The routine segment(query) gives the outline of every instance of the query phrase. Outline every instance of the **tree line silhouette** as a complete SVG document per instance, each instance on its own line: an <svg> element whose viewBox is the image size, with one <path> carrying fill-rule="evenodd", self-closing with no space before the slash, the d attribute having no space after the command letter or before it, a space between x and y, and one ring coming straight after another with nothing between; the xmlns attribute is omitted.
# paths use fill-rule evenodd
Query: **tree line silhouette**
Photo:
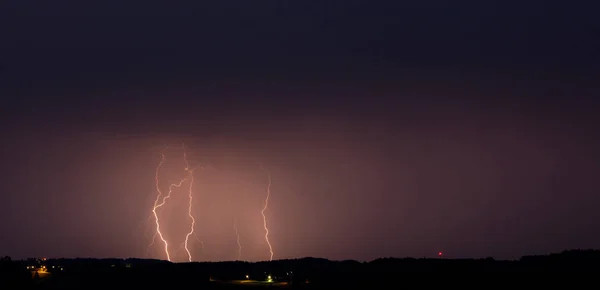
<svg viewBox="0 0 600 290"><path fill-rule="evenodd" d="M268 262L211 262L173 263L159 260L137 259L53 259L45 260L31 259L15 261L8 257L0 258L0 289L21 289L26 288L59 289L85 287L164 287L175 290L180 287L223 288L242 287L243 283L230 284L226 282L249 280L266 281L269 277L276 282L286 282L288 287L303 289L327 289L343 287L364 287L371 289L411 285L428 286L439 285L488 286L490 280L496 285L510 286L528 279L536 286L546 283L551 284L568 276L560 273L578 274L578 279L569 281L571 288L574 282L583 282L582 277L595 277L595 275L581 275L600 273L600 250L571 250L556 254L532 256L525 256L518 260L510 261L503 261L490 258L482 259L443 259L381 258L369 262L347 261L334 261L318 258L310 258L279 260ZM32 268L38 269L43 264L49 274L42 278ZM267 288L276 284L263 283ZM549 273L559 273L558 275L545 275ZM214 283L210 281L218 281L222 283Z"/></svg>

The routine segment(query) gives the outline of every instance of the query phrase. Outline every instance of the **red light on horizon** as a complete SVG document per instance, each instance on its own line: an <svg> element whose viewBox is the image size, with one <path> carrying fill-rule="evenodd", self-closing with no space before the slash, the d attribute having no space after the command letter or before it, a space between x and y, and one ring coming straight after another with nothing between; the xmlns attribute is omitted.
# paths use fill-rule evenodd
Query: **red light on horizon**
<svg viewBox="0 0 600 290"><path fill-rule="evenodd" d="M441 252L442 251L438 252L438 256L440 256L440 257L444 254Z"/></svg>

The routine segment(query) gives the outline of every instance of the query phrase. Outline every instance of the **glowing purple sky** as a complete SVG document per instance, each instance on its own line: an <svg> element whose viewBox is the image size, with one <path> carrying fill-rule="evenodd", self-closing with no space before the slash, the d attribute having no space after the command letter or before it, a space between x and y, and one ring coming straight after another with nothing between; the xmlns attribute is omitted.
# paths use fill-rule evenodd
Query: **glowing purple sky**
<svg viewBox="0 0 600 290"><path fill-rule="evenodd" d="M261 214L268 176L258 167L262 163L272 174L272 194L267 215L275 259L311 256L339 259L368 260L384 256L435 256L440 250L448 257L493 257L504 258L576 248L597 248L600 243L597 174L600 170L598 117L599 41L588 27L600 27L591 12L599 9L544 0L543 5L501 1L454 4L434 0L416 4L364 4L359 1L340 6L308 3L271 5L241 2L179 8L126 6L56 5L34 7L11 3L0 16L11 28L1 48L0 94L6 102L2 107L2 134L0 255L64 257L146 257L155 224L149 217L156 193L154 175L164 145L178 146L186 142L193 165L210 164L219 170L197 171L194 201L198 238L204 242L204 251L195 238L191 248L195 260L230 260L238 257L233 215L237 216L244 260L268 260ZM165 213L169 235L179 238L187 229L185 192L177 192ZM176 179L181 175L169 169L161 178ZM149 250L152 257L163 258L160 246ZM173 160L182 156L172 151Z"/></svg>

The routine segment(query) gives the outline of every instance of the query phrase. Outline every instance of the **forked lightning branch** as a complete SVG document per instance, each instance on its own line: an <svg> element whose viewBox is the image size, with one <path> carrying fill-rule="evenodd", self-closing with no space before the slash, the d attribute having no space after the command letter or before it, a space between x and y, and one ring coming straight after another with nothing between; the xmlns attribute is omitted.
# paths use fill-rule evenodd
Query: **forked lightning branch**
<svg viewBox="0 0 600 290"><path fill-rule="evenodd" d="M195 194L194 189L194 174L195 168L190 168L186 148L183 144L181 148L183 150L182 157L183 156L185 176L175 183L170 183L166 191L161 190L161 182L160 173L164 165L167 161L166 152L171 148L167 147L161 153L161 159L156 168L155 179L156 196L151 211L155 226L155 230L152 241L148 247L148 251L157 242L161 243L161 247L165 257L168 261L172 261L173 255L172 249L173 245L166 237L164 230L169 226L161 217L161 212L164 207L170 200L175 191L185 190L187 194L187 217L189 228L184 237L183 248L185 250L189 262L195 261L190 248L190 238L193 236L197 237L195 232L196 220L193 214L193 203ZM272 261L274 254L273 248L269 240L269 232L266 213L268 210L269 200L271 193L271 174L261 164L260 168L267 173L268 181L263 207L260 212L263 219L264 236L265 242L269 250L268 257L269 261ZM238 231L237 218L234 217L234 222L233 226L236 236L236 240L238 248L237 253L238 260L242 260L242 246Z"/></svg>

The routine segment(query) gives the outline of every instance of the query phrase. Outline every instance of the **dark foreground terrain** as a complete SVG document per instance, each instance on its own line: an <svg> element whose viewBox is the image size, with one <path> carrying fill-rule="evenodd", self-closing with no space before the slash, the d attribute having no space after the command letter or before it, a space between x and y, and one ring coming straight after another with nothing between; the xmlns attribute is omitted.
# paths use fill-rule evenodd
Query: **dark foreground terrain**
<svg viewBox="0 0 600 290"><path fill-rule="evenodd" d="M468 259L462 260L440 259L404 259L386 258L364 263L353 261L332 261L315 258L309 258L252 263L243 262L195 263L173 263L156 260L127 259L33 259L14 261L7 256L0 261L0 289L134 289L149 288L182 289L186 288L207 289L256 289L262 288L281 289L285 288L306 289L383 289L420 288L429 286L489 287L539 287L543 286L566 287L577 289L597 283L596 274L600 274L600 251L588 250L575 250L544 256L527 256L515 261L500 261L492 259Z"/></svg>

